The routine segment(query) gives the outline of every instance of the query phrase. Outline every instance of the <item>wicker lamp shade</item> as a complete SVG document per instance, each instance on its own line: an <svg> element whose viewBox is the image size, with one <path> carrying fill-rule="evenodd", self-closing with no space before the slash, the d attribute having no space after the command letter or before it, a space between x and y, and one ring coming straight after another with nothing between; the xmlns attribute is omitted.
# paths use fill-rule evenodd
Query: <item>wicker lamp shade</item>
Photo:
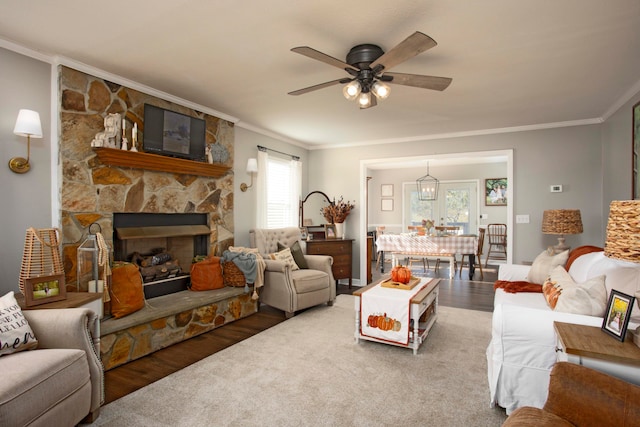
<svg viewBox="0 0 640 427"><path fill-rule="evenodd" d="M553 247L554 252L558 253L571 248L564 244L565 240L564 235L569 234L579 234L583 232L583 223L582 225L580 210L560 209L555 210L545 210L543 214L542 231L545 234L552 234L559 235L558 240L558 245Z"/></svg>
<svg viewBox="0 0 640 427"><path fill-rule="evenodd" d="M613 201L610 205L610 210L606 233L606 237L604 254L608 257L623 260L634 262L640 262L640 200L629 200L627 201Z"/></svg>

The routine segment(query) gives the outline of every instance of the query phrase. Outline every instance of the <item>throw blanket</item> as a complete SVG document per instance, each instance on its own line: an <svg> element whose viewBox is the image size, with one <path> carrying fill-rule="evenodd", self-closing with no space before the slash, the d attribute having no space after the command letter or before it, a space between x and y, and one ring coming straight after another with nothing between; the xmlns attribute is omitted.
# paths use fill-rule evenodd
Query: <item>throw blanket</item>
<svg viewBox="0 0 640 427"><path fill-rule="evenodd" d="M410 332L410 302L413 297L426 286L431 279L423 278L420 283L411 290L394 289L383 287L379 284L363 292L360 299L360 330L362 335L397 344L408 345Z"/></svg>
<svg viewBox="0 0 640 427"><path fill-rule="evenodd" d="M231 247L222 253L221 261L232 261L242 272L246 279L247 283L252 284L256 287L262 287L264 284L264 271L266 267L266 264L262 257L255 248L236 247Z"/></svg>
<svg viewBox="0 0 640 427"><path fill-rule="evenodd" d="M528 292L538 293L542 293L542 285L532 283L525 281L512 281L497 280L494 284L494 289L502 288L505 292L509 293Z"/></svg>

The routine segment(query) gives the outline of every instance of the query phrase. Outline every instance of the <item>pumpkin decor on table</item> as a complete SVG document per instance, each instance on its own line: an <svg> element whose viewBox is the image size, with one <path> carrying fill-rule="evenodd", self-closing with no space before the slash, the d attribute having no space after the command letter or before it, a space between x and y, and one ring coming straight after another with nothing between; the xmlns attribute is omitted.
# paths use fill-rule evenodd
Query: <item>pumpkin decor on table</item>
<svg viewBox="0 0 640 427"><path fill-rule="evenodd" d="M411 279L411 271L408 267L400 265L396 265L391 271L391 277L392 281L405 284L409 283Z"/></svg>
<svg viewBox="0 0 640 427"><path fill-rule="evenodd" d="M392 330L396 332L401 329L401 322L395 319L388 317L386 313L382 315L374 314L369 315L367 325L373 328L377 328L384 331L388 331Z"/></svg>

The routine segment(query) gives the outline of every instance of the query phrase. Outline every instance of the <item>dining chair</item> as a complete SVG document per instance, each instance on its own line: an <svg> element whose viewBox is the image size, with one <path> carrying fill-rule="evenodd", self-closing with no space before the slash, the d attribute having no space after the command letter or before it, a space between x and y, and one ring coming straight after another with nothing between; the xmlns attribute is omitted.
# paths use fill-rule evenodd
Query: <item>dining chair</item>
<svg viewBox="0 0 640 427"><path fill-rule="evenodd" d="M484 267L487 267L489 259L500 260L507 260L507 228L506 224L487 224L488 249Z"/></svg>
<svg viewBox="0 0 640 427"><path fill-rule="evenodd" d="M378 236L384 234L384 232L386 228L386 226L376 226L376 234L375 238L377 239ZM377 251L376 266L376 271L379 267L382 253L381 251Z"/></svg>
<svg viewBox="0 0 640 427"><path fill-rule="evenodd" d="M461 227L459 226L438 226L434 227L436 231L443 232L448 235L456 235L460 233Z"/></svg>
<svg viewBox="0 0 640 427"><path fill-rule="evenodd" d="M486 230L485 228L479 228L478 237L478 245L476 251L475 257L475 261L474 265L479 267L481 280L484 279L482 267L482 262L481 257L483 253L483 249ZM461 260L459 274L462 279L462 268L463 270L465 255L469 261L470 254L463 254Z"/></svg>

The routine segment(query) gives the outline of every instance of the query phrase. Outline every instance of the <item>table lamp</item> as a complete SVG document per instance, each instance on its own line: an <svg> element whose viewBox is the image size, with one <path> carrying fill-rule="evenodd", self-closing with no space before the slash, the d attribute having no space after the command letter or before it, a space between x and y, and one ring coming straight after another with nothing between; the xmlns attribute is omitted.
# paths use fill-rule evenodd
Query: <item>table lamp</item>
<svg viewBox="0 0 640 427"><path fill-rule="evenodd" d="M640 200L629 200L625 201L613 201L610 205L610 211L607 225L604 255L608 257L631 262L640 262Z"/></svg>
<svg viewBox="0 0 640 427"><path fill-rule="evenodd" d="M542 231L545 234L552 234L559 235L558 240L558 244L550 248L556 254L570 249L570 247L565 244L565 234L579 234L583 232L583 223L582 225L580 210L558 209L556 210L545 210L543 214Z"/></svg>

